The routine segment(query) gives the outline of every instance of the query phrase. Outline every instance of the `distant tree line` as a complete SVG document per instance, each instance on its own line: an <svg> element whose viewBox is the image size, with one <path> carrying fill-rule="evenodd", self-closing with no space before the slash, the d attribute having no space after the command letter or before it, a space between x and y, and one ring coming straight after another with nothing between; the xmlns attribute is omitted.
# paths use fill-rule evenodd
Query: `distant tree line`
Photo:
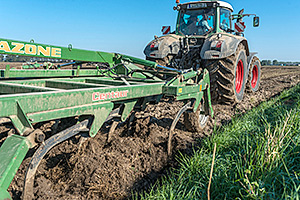
<svg viewBox="0 0 300 200"><path fill-rule="evenodd" d="M273 61L269 60L262 60L261 63L264 67L264 65L268 65L283 66L300 66L300 62L289 62L274 60Z"/></svg>

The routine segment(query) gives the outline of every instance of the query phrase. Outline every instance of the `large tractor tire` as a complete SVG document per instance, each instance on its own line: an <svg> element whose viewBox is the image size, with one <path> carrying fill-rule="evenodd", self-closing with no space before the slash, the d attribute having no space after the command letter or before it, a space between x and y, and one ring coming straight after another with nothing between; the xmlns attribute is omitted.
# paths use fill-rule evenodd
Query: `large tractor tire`
<svg viewBox="0 0 300 200"><path fill-rule="evenodd" d="M254 92L256 92L258 89L260 84L261 76L261 64L258 58L256 57L254 57L251 62L249 72L248 78L247 91Z"/></svg>
<svg viewBox="0 0 300 200"><path fill-rule="evenodd" d="M248 72L247 69L247 60L245 48L241 43L237 49L236 53L224 59L216 60L209 60L205 61L205 67L209 70L210 74L211 84L211 95L213 103L219 103L219 102L228 104L231 103L238 103L242 101L245 90L247 79Z"/></svg>

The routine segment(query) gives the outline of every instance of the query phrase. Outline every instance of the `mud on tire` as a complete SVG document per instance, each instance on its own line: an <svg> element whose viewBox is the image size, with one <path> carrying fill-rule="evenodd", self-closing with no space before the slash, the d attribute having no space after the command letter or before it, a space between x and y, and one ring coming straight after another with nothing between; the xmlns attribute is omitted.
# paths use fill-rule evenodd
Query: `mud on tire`
<svg viewBox="0 0 300 200"><path fill-rule="evenodd" d="M248 72L247 69L247 63L245 47L241 43L237 49L236 53L224 59L216 60L209 60L205 61L205 67L209 70L210 74L211 84L211 95L213 103L220 103L218 102L227 103L232 103L237 102L237 103L242 101L246 85Z"/></svg>

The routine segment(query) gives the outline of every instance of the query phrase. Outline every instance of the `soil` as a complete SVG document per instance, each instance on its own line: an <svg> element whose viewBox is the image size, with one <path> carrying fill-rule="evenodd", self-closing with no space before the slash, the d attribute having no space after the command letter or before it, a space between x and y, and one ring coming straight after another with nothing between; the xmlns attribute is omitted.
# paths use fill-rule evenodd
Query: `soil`
<svg viewBox="0 0 300 200"><path fill-rule="evenodd" d="M229 123L233 117L244 113L263 102L277 95L282 91L292 87L300 82L300 67L275 67L267 66L262 68L262 78L259 91L255 93L247 93L242 102L236 105L214 105L215 118L210 120L202 135L186 131L181 118L176 127L173 142L173 153L171 157L167 155L168 130L178 110L183 106L183 102L173 102L169 99L164 99L158 104L148 106L145 111L133 113L136 119L131 122L120 123L108 143L107 139L110 125L106 123L95 138L87 138L76 136L54 147L46 156L41 163L36 174L34 191L36 199L130 199L133 192L142 192L150 188L158 178L167 174L169 167L177 167L176 156L180 151L185 154L191 154L203 137L211 134L214 128ZM8 189L14 199L21 199L25 172L34 150L30 150ZM76 119L60 119L57 129L54 121L34 125L46 133L47 137L76 123ZM8 122L0 124L0 146L9 132L14 127Z"/></svg>

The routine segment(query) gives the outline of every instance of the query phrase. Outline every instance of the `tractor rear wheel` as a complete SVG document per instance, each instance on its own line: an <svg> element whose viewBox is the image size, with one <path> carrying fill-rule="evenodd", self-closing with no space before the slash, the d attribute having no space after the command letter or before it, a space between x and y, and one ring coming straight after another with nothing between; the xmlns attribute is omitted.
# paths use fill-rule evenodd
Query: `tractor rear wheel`
<svg viewBox="0 0 300 200"><path fill-rule="evenodd" d="M251 92L256 92L258 90L260 82L261 76L261 64L258 58L256 57L254 57L251 62L250 68L249 71L248 79L247 90Z"/></svg>
<svg viewBox="0 0 300 200"><path fill-rule="evenodd" d="M238 103L242 101L246 85L247 79L247 60L245 48L241 43L237 49L236 53L224 59L216 60L209 60L205 61L205 67L209 70L210 74L211 84L211 94L213 103L217 103L221 102L224 103L234 103L234 102Z"/></svg>

